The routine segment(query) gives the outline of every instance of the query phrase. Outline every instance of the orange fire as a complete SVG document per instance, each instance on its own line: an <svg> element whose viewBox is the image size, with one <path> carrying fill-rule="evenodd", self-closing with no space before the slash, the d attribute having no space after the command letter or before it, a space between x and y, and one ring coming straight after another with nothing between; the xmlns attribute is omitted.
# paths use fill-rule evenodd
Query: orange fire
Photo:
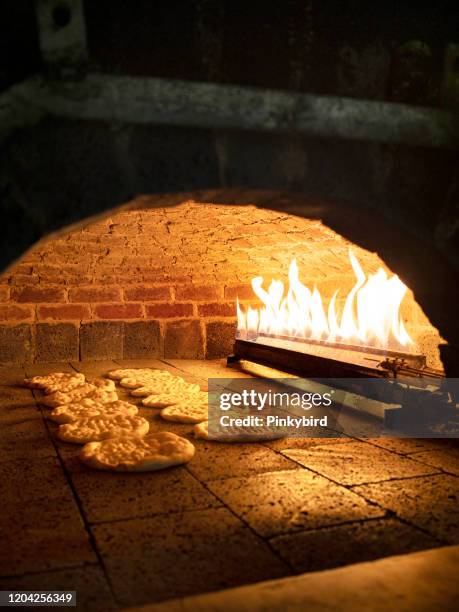
<svg viewBox="0 0 459 612"><path fill-rule="evenodd" d="M407 349L413 342L406 330L400 315L400 306L407 290L406 286L396 275L390 276L380 267L375 274L365 275L356 257L350 249L349 257L356 279L356 283L347 295L341 312L337 312L336 300L340 289L335 290L326 310L321 294L317 288L311 290L300 282L298 266L294 258L289 267L289 286L286 296L283 282L273 279L267 291L263 287L264 277L253 278L251 283L254 292L264 306L256 309L249 307L244 313L237 299L238 337L244 339L256 339L258 335L279 337L283 336L335 343L370 346L380 348Z"/></svg>

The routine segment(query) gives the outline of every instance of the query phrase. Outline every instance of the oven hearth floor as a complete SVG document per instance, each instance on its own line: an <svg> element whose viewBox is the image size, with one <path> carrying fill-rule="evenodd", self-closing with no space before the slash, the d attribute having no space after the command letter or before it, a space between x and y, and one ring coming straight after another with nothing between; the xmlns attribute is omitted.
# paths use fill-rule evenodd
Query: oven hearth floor
<svg viewBox="0 0 459 612"><path fill-rule="evenodd" d="M24 376L73 369L95 377L121 366L166 368L205 388L208 377L248 376L225 368L222 361L155 360L66 363L0 368L0 480L2 487L0 589L75 589L81 609L107 610L155 602L410 552L458 543L459 448L456 441L334 438L294 439L256 444L221 444L192 439L192 426L161 422L155 409L140 409L150 421L152 430L161 428L188 436L196 444L196 455L189 464L156 473L114 474L87 469L78 461L79 446L60 442L55 435L57 426L43 418L31 391L16 386ZM119 389L120 398L129 397L125 390Z"/></svg>

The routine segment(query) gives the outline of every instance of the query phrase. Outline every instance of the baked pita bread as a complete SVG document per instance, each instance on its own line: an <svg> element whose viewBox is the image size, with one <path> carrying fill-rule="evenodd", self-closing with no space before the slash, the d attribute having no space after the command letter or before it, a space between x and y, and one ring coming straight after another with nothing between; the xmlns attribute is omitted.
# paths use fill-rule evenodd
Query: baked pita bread
<svg viewBox="0 0 459 612"><path fill-rule="evenodd" d="M57 391L40 399L40 403L49 407L55 407L73 402L77 402L86 397L91 397L95 399L98 394L94 391L104 391L108 394L99 394L101 400L105 396L113 399L108 399L108 401L116 400L117 396L115 389L115 385L112 380L102 379L97 379L92 382L87 382L66 392L61 391Z"/></svg>
<svg viewBox="0 0 459 612"><path fill-rule="evenodd" d="M147 434L149 429L149 422L140 416L129 416L117 415L112 417L96 416L98 417L81 418L71 423L64 424L59 426L58 436L62 441L83 444L93 441L99 441L110 438L125 436L141 437Z"/></svg>
<svg viewBox="0 0 459 612"><path fill-rule="evenodd" d="M128 416L134 416L138 414L138 408L134 405L124 401L117 400L109 403L104 403L95 401L90 405L86 405L79 403L71 403L60 406L51 411L47 416L50 419L59 424L71 423L83 418L90 418L98 416L102 416L108 418L119 415Z"/></svg>
<svg viewBox="0 0 459 612"><path fill-rule="evenodd" d="M120 437L98 442L92 442L85 445L80 453L80 459L88 466L98 469L118 471L130 471L137 472L158 470L185 463L192 459L195 451L193 444L184 438L169 432L150 433L143 438Z"/></svg>
<svg viewBox="0 0 459 612"><path fill-rule="evenodd" d="M71 390L81 385L85 382L85 378L84 374L75 372L74 373L58 372L45 375L35 376L30 378L26 378L23 383L26 387L34 389L40 389L49 394L60 390L66 392Z"/></svg>
<svg viewBox="0 0 459 612"><path fill-rule="evenodd" d="M193 402L193 400L188 400L188 401L173 405L162 409L160 415L164 420L182 423L199 423L208 419L208 407L207 402Z"/></svg>

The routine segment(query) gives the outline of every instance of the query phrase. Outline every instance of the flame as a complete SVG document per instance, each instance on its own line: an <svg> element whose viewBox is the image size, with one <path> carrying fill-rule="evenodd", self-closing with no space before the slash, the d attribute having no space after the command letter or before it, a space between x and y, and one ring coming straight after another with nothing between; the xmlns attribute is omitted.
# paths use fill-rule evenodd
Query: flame
<svg viewBox="0 0 459 612"><path fill-rule="evenodd" d="M263 305L258 310L249 306L245 312L237 299L238 338L256 339L257 335L280 336L309 339L326 342L363 345L381 348L406 348L413 343L405 328L399 312L407 287L396 275L390 276L381 268L367 277L354 254L349 249L349 257L356 279L356 283L347 295L341 312L337 312L336 304L339 288L334 292L326 310L323 299L316 286L312 291L300 281L298 266L294 258L291 262L288 275L289 284L286 296L283 282L273 279L267 290L263 288L264 280L261 276L252 279L252 289Z"/></svg>

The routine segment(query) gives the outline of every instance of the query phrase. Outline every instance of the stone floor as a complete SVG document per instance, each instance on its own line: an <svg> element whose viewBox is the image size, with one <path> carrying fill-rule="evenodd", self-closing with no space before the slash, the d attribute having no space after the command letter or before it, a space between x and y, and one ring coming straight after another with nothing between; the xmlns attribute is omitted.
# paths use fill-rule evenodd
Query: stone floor
<svg viewBox="0 0 459 612"><path fill-rule="evenodd" d="M456 441L334 438L294 439L259 444L231 445L195 440L196 455L188 465L156 473L134 474L113 474L86 469L77 458L80 446L61 443L55 436L57 426L44 419L31 391L16 386L24 376L59 370L77 370L89 375L100 375L121 364L137 367L148 365L165 368L205 387L208 378L227 376L221 362L141 360L38 365L0 370L0 460L1 512L0 589L75 589L81 610L107 610L162 601L307 572L316 571L459 542L459 448ZM154 409L141 409L153 428L168 429L192 438L190 426L161 422ZM247 375L231 371L231 377Z"/></svg>

